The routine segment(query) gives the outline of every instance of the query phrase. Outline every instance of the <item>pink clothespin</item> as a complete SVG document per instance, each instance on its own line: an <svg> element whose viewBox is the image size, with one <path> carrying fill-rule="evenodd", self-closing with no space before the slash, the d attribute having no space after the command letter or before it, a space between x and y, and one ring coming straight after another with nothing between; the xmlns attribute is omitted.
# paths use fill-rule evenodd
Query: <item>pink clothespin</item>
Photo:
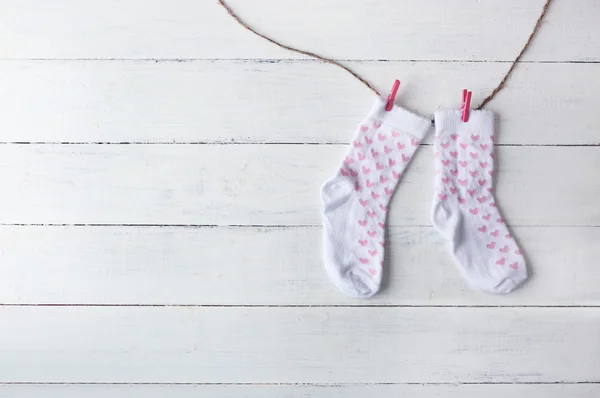
<svg viewBox="0 0 600 398"><path fill-rule="evenodd" d="M467 122L469 118L469 113L471 104L471 100L472 92L465 89L462 92L461 114L461 119L463 122Z"/></svg>
<svg viewBox="0 0 600 398"><path fill-rule="evenodd" d="M388 95L387 104L385 110L388 111L392 109L395 98L400 85L400 81L396 79L393 86L392 90L389 96Z"/></svg>

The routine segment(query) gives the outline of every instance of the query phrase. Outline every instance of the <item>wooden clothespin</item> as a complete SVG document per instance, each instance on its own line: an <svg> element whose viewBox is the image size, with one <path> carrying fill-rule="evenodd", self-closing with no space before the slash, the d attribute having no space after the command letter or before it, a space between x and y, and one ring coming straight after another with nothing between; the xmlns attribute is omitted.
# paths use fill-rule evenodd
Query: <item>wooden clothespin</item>
<svg viewBox="0 0 600 398"><path fill-rule="evenodd" d="M392 90L389 96L388 95L387 104L385 110L388 111L392 109L395 98L400 85L400 81L396 79L393 86Z"/></svg>
<svg viewBox="0 0 600 398"><path fill-rule="evenodd" d="M472 92L465 89L462 92L461 114L461 120L464 122L468 122L471 103L471 100Z"/></svg>

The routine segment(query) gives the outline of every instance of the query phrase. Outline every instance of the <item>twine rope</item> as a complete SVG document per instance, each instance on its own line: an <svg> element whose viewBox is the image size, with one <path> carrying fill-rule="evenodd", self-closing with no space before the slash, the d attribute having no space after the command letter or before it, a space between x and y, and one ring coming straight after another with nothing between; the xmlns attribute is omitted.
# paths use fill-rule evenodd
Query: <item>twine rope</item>
<svg viewBox="0 0 600 398"><path fill-rule="evenodd" d="M227 11L229 15L243 27L258 36L276 45L281 48L320 60L326 63L331 64L343 69L350 74L378 96L382 96L375 87L353 70L337 61L309 51L298 49L282 43L254 29L241 19L224 0L217 0L222 7ZM549 7L553 0L546 0L541 13L538 18L528 39L517 56L511 64L509 69L503 77L498 85L494 89L482 102L476 109L479 110L493 100L497 94L505 88L507 82L515 70L517 65L528 49L533 41L541 26Z"/></svg>

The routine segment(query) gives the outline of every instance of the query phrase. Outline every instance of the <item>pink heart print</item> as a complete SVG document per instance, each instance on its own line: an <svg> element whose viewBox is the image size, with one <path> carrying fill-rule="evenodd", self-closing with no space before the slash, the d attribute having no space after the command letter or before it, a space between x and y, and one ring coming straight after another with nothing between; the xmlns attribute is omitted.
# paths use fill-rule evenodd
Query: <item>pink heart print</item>
<svg viewBox="0 0 600 398"><path fill-rule="evenodd" d="M378 221L378 226L382 229L386 228L385 227L385 225L383 223L379 222Z"/></svg>
<svg viewBox="0 0 600 398"><path fill-rule="evenodd" d="M372 144L373 142L373 140L369 137L365 137L365 143L368 144Z"/></svg>
<svg viewBox="0 0 600 398"><path fill-rule="evenodd" d="M386 146L384 146L384 152L387 154L391 153L393 150L390 148Z"/></svg>
<svg viewBox="0 0 600 398"><path fill-rule="evenodd" d="M496 242L492 242L488 244L485 246L489 249L494 249L496 245Z"/></svg>
<svg viewBox="0 0 600 398"><path fill-rule="evenodd" d="M372 190L371 195L373 199L377 199L381 196L379 194L373 191Z"/></svg>
<svg viewBox="0 0 600 398"><path fill-rule="evenodd" d="M371 188L375 186L375 183L371 182L370 180L366 180L366 186L369 188Z"/></svg>
<svg viewBox="0 0 600 398"><path fill-rule="evenodd" d="M369 259L365 258L359 258L359 261L363 264L367 264L369 263Z"/></svg>
<svg viewBox="0 0 600 398"><path fill-rule="evenodd" d="M360 127L360 131L364 133L365 132L369 130L370 129L366 126L362 125Z"/></svg>
<svg viewBox="0 0 600 398"><path fill-rule="evenodd" d="M392 131L392 136L395 138L399 137L401 135L400 133L396 131Z"/></svg>
<svg viewBox="0 0 600 398"><path fill-rule="evenodd" d="M353 141L353 145L355 148L359 148L363 146L360 142L356 141Z"/></svg>
<svg viewBox="0 0 600 398"><path fill-rule="evenodd" d="M383 135L385 134L380 133L379 132L377 136L379 140L379 141L383 141L387 139L387 136Z"/></svg>
<svg viewBox="0 0 600 398"><path fill-rule="evenodd" d="M359 200L360 204L364 207L368 204L368 200L360 199Z"/></svg>
<svg viewBox="0 0 600 398"><path fill-rule="evenodd" d="M367 166L362 166L362 172L367 175L371 172L371 169L366 167Z"/></svg>
<svg viewBox="0 0 600 398"><path fill-rule="evenodd" d="M362 240L358 239L360 240L358 241L360 245L364 247L365 246L368 244L368 240Z"/></svg>
<svg viewBox="0 0 600 398"><path fill-rule="evenodd" d="M385 166L383 164L377 163L376 164L376 169L379 170L383 170Z"/></svg>
<svg viewBox="0 0 600 398"><path fill-rule="evenodd" d="M374 231L369 231L367 232L368 234L371 238L375 236L376 234L376 232Z"/></svg>
<svg viewBox="0 0 600 398"><path fill-rule="evenodd" d="M406 163L407 162L410 160L410 157L405 155L403 152L402 157L402 161Z"/></svg>
<svg viewBox="0 0 600 398"><path fill-rule="evenodd" d="M463 149L467 149L469 145L470 144L464 143L460 143L459 146Z"/></svg>
<svg viewBox="0 0 600 398"><path fill-rule="evenodd" d="M411 138L411 145L416 147L417 146L419 145L420 141L416 140Z"/></svg>
<svg viewBox="0 0 600 398"><path fill-rule="evenodd" d="M359 220L358 222L361 227L365 227L367 225L367 221L365 220Z"/></svg>
<svg viewBox="0 0 600 398"><path fill-rule="evenodd" d="M397 147L400 151L401 150L405 149L405 145L403 143L399 142L397 143Z"/></svg>
<svg viewBox="0 0 600 398"><path fill-rule="evenodd" d="M481 137L478 135L471 135L471 139L474 141L476 141Z"/></svg>
<svg viewBox="0 0 600 398"><path fill-rule="evenodd" d="M371 149L371 154L373 158L377 158L379 156L379 152L374 149Z"/></svg>
<svg viewBox="0 0 600 398"><path fill-rule="evenodd" d="M396 161L394 161L394 160L390 158L388 162L389 166L392 167L396 165Z"/></svg>
<svg viewBox="0 0 600 398"><path fill-rule="evenodd" d="M381 126L382 123L377 121L375 122L373 122L373 126L376 130L377 129Z"/></svg>
<svg viewBox="0 0 600 398"><path fill-rule="evenodd" d="M505 263L505 259L503 256L501 259L496 261L496 264L500 265L504 265Z"/></svg>
<svg viewBox="0 0 600 398"><path fill-rule="evenodd" d="M442 148L447 149L449 147L450 143L448 142L444 143L441 144Z"/></svg>
<svg viewBox="0 0 600 398"><path fill-rule="evenodd" d="M384 190L386 194L386 195L391 196L393 192L393 190L386 187L385 186Z"/></svg>
<svg viewBox="0 0 600 398"><path fill-rule="evenodd" d="M368 213L367 211L367 215L371 218L374 218L376 215L377 214L373 211L369 211Z"/></svg>
<svg viewBox="0 0 600 398"><path fill-rule="evenodd" d="M366 157L366 156L360 153L358 153L357 156L360 161L363 161Z"/></svg>
<svg viewBox="0 0 600 398"><path fill-rule="evenodd" d="M345 164L348 165L354 163L354 158L353 160L350 156L346 156L345 160Z"/></svg>

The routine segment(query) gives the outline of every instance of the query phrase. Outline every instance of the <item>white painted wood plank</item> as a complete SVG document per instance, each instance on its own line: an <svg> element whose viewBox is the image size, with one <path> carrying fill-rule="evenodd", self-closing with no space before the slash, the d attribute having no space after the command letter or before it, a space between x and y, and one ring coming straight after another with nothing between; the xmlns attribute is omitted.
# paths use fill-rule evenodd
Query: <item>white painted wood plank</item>
<svg viewBox="0 0 600 398"><path fill-rule="evenodd" d="M0 370L2 382L144 382L163 383L178 382L207 383L319 383L548 382L560 380L564 382L597 381L600 370L600 308L547 309L541 308L462 308L167 308L113 307L1 307L0 324L2 330Z"/></svg>
<svg viewBox="0 0 600 398"><path fill-rule="evenodd" d="M385 397L408 396L414 398L430 398L434 397L455 398L478 398L484 396L488 398L505 398L509 396L515 398L590 398L600 395L600 384L591 384L517 385L356 385L213 385L63 385L46 385L42 384L26 385L18 385L0 384L0 393L3 398L29 398L39 396L46 398L103 398L107 397L118 398L162 398L166 397L177 398L195 398L200 397L223 398L295 398L299 397L322 398L362 398L370 396Z"/></svg>
<svg viewBox="0 0 600 398"><path fill-rule="evenodd" d="M330 283L323 269L321 251L321 229L317 227L285 228L248 228L20 227L0 227L0 276L0 304L116 304L195 305L408 305L505 306L509 305L600 306L600 269L596 266L600 253L600 228L562 227L522 227L513 229L529 260L530 281L522 288L506 296L494 296L474 290L464 282L443 239L432 227L392 227L388 233L384 289L372 300L353 300L344 296Z"/></svg>
<svg viewBox="0 0 600 398"><path fill-rule="evenodd" d="M341 59L447 59L512 60L523 45L540 13L544 0L488 0L484 2L469 1L409 0L352 1L344 0L290 0L283 2L276 0L229 0L230 4L253 26L289 44ZM114 0L82 3L65 0L50 2L35 0L4 0L0 21L0 55L4 58L217 58L296 57L252 35L239 26L213 1L182 0L175 3L167 0ZM571 2L557 1L553 6L542 29L527 58L534 60L574 60L583 61L600 59L600 38L592 33L600 16L600 6L596 0L578 0L575 5Z"/></svg>
<svg viewBox="0 0 600 398"><path fill-rule="evenodd" d="M3 116L0 120L0 141L143 142L290 142L347 143L356 127L371 107L375 97L366 88L343 72L328 65L303 61L281 61L269 63L251 61L189 62L182 63L57 61L53 62L0 62L0 106ZM499 144L594 144L599 142L600 118L588 109L599 109L600 64L522 64L503 92L488 107L497 112L501 130ZM462 63L358 62L351 65L386 92L391 81L397 77L403 81L397 102L429 117L437 109L458 107L461 89L468 86L474 93L474 104L487 96L508 68L507 64L487 63Z"/></svg>
<svg viewBox="0 0 600 398"><path fill-rule="evenodd" d="M61 223L230 225L247 224L260 225L321 224L320 185L336 171L347 147L330 145L4 145L0 149L0 179L3 183L2 205L0 209L0 223ZM497 174L498 202L504 211L504 218L514 225L600 225L600 210L597 205L600 189L595 173L600 167L599 147L501 147L496 158L500 170ZM422 147L405 173L391 205L390 225L428 225L433 185L433 158L430 147Z"/></svg>

